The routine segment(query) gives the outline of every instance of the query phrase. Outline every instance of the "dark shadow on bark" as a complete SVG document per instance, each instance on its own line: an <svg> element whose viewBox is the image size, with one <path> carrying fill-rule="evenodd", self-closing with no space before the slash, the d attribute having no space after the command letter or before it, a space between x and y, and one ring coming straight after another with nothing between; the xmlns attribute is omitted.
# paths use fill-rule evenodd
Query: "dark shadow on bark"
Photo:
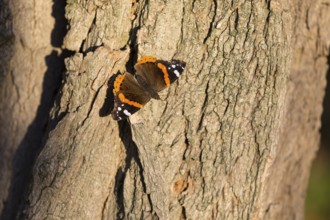
<svg viewBox="0 0 330 220"><path fill-rule="evenodd" d="M63 43L63 40L65 36L68 23L67 19L65 17L65 11L66 1L59 1L53 0L52 16L55 18L55 23L54 28L51 34L51 42L52 46L57 47L61 47Z"/></svg>
<svg viewBox="0 0 330 220"><path fill-rule="evenodd" d="M138 157L138 153L136 144L132 141L132 136L131 129L126 119L118 122L119 129L120 133L120 137L125 147L126 153L125 166L124 168L120 167L117 171L115 179L115 183L114 192L116 196L116 202L118 207L118 211L116 215L116 219L124 219L125 217L124 199L123 190L123 186L126 176L128 169L130 168L132 159L136 159Z"/></svg>
<svg viewBox="0 0 330 220"><path fill-rule="evenodd" d="M2 0L0 0L0 9L1 7L0 16L0 54L1 52L0 61L0 82L1 84L3 78L8 72L9 61L13 55L14 51L13 44L14 46L14 35L12 25L12 15L10 10L8 1Z"/></svg>
<svg viewBox="0 0 330 220"><path fill-rule="evenodd" d="M35 118L29 127L21 143L16 150L13 161L13 178L12 178L8 197L0 219L15 219L15 216L19 209L20 206L27 201L23 201L26 193L28 192L28 184L31 183L32 177L32 171L35 161L41 150L43 145L42 142L44 136L47 130L48 119L49 113L53 103L56 91L59 87L61 80L61 73L58 69L59 66L64 64L60 62L60 56L59 58L54 50L51 55L47 56L46 61L49 68L45 74L43 84L43 90L41 100Z"/></svg>
<svg viewBox="0 0 330 220"><path fill-rule="evenodd" d="M114 107L114 96L113 91L114 87L113 85L115 78L121 73L117 73L117 74L112 75L108 81L108 85L106 93L106 96L103 104L100 110L99 111L99 115L100 117L104 117L110 115L110 114Z"/></svg>
<svg viewBox="0 0 330 220"><path fill-rule="evenodd" d="M31 187L32 179L33 166L44 144L47 134L50 129L48 127L50 121L48 121L50 110L54 103L55 98L61 84L62 74L64 70L64 58L68 56L69 52L65 51L60 54L53 50L49 55L45 57L45 61L48 68L45 73L42 88L42 93L40 103L36 113L36 116L29 127L22 141L16 150L13 161L12 160L13 173L10 185L9 194L1 214L0 219L4 220L19 219L24 219L24 213L20 213L28 203L28 199L27 197ZM61 46L66 31L65 28L67 24L64 15L65 1L53 1L52 15L55 19L55 25L51 35L51 42L52 46L57 47Z"/></svg>
<svg viewBox="0 0 330 220"><path fill-rule="evenodd" d="M330 69L329 67L327 74L327 85L323 102L323 111L321 121L321 131L320 129L321 135L321 143L326 143L328 144L323 145L328 147L327 151L330 151L330 107ZM330 54L328 57L328 66L330 66Z"/></svg>
<svg viewBox="0 0 330 220"><path fill-rule="evenodd" d="M144 194L147 194L151 210L150 212L156 215L153 210L152 202L150 196L147 192L145 181L144 182L143 167L139 155L138 148L134 141L133 142L131 128L127 120L123 120L118 122L119 129L120 133L120 137L125 147L126 151L125 167L123 168L121 167L117 170L115 182L114 193L116 196L116 201L118 208L118 212L116 215L116 219L126 219L125 215L124 198L123 190L125 178L133 160L135 161L139 169L139 173L141 180Z"/></svg>
<svg viewBox="0 0 330 220"><path fill-rule="evenodd" d="M131 29L129 35L130 37L128 42L129 44L130 50L130 54L128 62L126 64L126 70L132 74L136 73L135 72L134 66L137 62L138 58L137 53L138 55L137 37L137 33L140 28L140 26L139 26Z"/></svg>
<svg viewBox="0 0 330 220"><path fill-rule="evenodd" d="M15 40L12 25L12 13L9 6L9 2L6 0L0 0L0 62L0 87L5 89L5 85L3 85L5 76L10 73L10 61L14 54L14 46ZM6 108L6 103L0 103L0 111L2 111L0 114L0 139L1 137L0 146L0 156L1 154L0 163L0 184L4 186L7 182L5 178L7 178L7 172L9 163L8 159L9 155L8 155L11 150L12 146L8 146L7 142L8 140L4 137L6 134L8 129L7 124L9 123L4 110L2 109ZM2 193L0 193L2 198L1 198L0 202L2 203L4 198L2 197ZM1 203L0 208L0 213L3 206ZM2 99L0 102L4 101ZM1 190L5 189L0 189Z"/></svg>

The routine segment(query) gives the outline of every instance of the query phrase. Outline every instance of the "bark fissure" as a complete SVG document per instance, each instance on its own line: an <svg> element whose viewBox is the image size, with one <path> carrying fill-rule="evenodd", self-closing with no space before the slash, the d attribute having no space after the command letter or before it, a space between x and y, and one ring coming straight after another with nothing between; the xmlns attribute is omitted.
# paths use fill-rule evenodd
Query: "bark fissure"
<svg viewBox="0 0 330 220"><path fill-rule="evenodd" d="M85 122L89 117L92 110L93 110L94 104L100 91L102 87L99 87L93 96L91 103L85 118L82 120L81 127L83 127Z"/></svg>
<svg viewBox="0 0 330 220"><path fill-rule="evenodd" d="M217 0L213 0L213 8L214 6L213 13L214 13L210 23L209 24L209 28L207 34L203 40L203 44L205 44L211 35L212 31L214 27L214 23L216 18L218 6Z"/></svg>
<svg viewBox="0 0 330 220"><path fill-rule="evenodd" d="M103 201L102 213L101 220L106 219L106 213L107 209L106 211L108 201L110 196L111 195L107 196L104 202Z"/></svg>
<svg viewBox="0 0 330 220"><path fill-rule="evenodd" d="M98 12L94 13L94 16L92 21L87 32L86 31L86 36L84 37L82 41L79 49L78 52L84 54L85 56L88 52L92 52L96 50L99 46L99 45L92 46L88 45L87 44L86 42L88 37L88 33L91 33L93 28L97 25L96 24L97 13Z"/></svg>
<svg viewBox="0 0 330 220"><path fill-rule="evenodd" d="M197 132L201 130L203 126L203 120L205 116L205 110L207 106L208 102L209 86L209 81L207 81L205 88L205 94L202 106L201 107L201 118L200 116L199 124L197 128Z"/></svg>

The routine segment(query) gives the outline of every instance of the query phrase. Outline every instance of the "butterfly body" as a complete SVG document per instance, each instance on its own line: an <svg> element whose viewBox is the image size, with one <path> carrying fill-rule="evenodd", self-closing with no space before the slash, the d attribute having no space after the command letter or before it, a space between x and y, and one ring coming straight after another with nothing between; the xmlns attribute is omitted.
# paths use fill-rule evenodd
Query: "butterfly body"
<svg viewBox="0 0 330 220"><path fill-rule="evenodd" d="M111 114L114 120L121 120L130 116L143 107L151 98L160 99L158 93L168 87L172 83L177 80L182 73L186 65L185 62L177 60L168 61L158 60L155 57L147 56L141 58L134 67L136 71L135 76L127 72L123 74L119 74L114 81L114 87L113 91L114 95L114 108Z"/></svg>

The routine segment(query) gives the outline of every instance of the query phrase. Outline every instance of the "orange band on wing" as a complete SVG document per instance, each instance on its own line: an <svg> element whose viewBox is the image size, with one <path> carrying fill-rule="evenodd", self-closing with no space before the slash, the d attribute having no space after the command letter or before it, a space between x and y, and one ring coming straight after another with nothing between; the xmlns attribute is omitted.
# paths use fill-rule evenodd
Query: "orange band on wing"
<svg viewBox="0 0 330 220"><path fill-rule="evenodd" d="M147 62L155 63L157 59L155 58L157 57L149 56L143 56L145 57L140 58L137 63L138 64L149 63Z"/></svg>
<svg viewBox="0 0 330 220"><path fill-rule="evenodd" d="M120 90L120 86L125 77L124 75L118 75L115 80L114 82L114 86L113 93L115 94Z"/></svg>
<svg viewBox="0 0 330 220"><path fill-rule="evenodd" d="M161 69L164 75L164 80L167 87L170 85L170 81L169 76L167 71L166 66L161 63L158 63L157 66L160 70Z"/></svg>
<svg viewBox="0 0 330 220"><path fill-rule="evenodd" d="M138 108L142 108L143 107L140 103L133 101L128 100L124 95L123 93L119 93L118 97L119 99L122 103L127 103L125 104L131 105Z"/></svg>

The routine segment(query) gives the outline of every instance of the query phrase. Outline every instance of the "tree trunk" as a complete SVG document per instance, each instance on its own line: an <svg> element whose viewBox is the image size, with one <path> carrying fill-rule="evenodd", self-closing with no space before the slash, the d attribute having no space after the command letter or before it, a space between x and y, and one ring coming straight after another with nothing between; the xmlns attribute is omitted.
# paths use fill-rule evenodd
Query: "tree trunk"
<svg viewBox="0 0 330 220"><path fill-rule="evenodd" d="M29 50L17 50L29 33L16 31L10 32L6 46L2 42L0 49L11 52L4 62L9 64L1 81L1 129L1 174L5 173L0 183L4 186L1 199L6 202L2 212L3 219L45 219L274 219L303 219L304 201L311 163L318 147L321 109L324 92L330 34L327 25L330 21L329 2L307 0L290 2L284 1L145 1L111 0L107 1L68 1L65 10L70 27L63 41L63 47L76 53L65 60L66 72L58 95L51 111L52 93L46 90L47 68L61 74L55 68L61 58L57 57L42 68L33 62L42 63L55 45L49 42L50 31L38 35L46 42L39 49L32 43L27 43ZM109 78L119 71L133 72L133 64L143 55L154 55L163 59L179 59L187 62L187 68L180 79L167 90L160 93L162 100L153 100L127 121L116 122L106 115L114 105ZM33 15L45 13L41 19L33 18L36 32L39 22L45 22L55 31L60 29L51 23L49 1L36 0L31 10ZM15 23L21 7L8 3L8 20L14 21L13 28L26 27ZM33 170L21 178L20 173L31 168L34 161ZM11 168L14 153L18 162ZM59 85L54 78L50 81L54 86ZM38 8L38 1L48 10ZM26 160L21 156L30 151ZM48 116L47 129L43 129ZM53 12L59 3L54 3Z"/></svg>
<svg viewBox="0 0 330 220"><path fill-rule="evenodd" d="M17 0L13 1L7 0L0 0L0 80L0 203L1 217L11 219L9 213L15 213L25 190L24 186L31 177L31 169L36 157L40 150L42 139L50 110L53 103L55 90L59 88L61 75L64 69L63 59L59 48L63 42L64 12L64 7L58 7L62 4L52 5L52 1L37 0L33 1Z"/></svg>

